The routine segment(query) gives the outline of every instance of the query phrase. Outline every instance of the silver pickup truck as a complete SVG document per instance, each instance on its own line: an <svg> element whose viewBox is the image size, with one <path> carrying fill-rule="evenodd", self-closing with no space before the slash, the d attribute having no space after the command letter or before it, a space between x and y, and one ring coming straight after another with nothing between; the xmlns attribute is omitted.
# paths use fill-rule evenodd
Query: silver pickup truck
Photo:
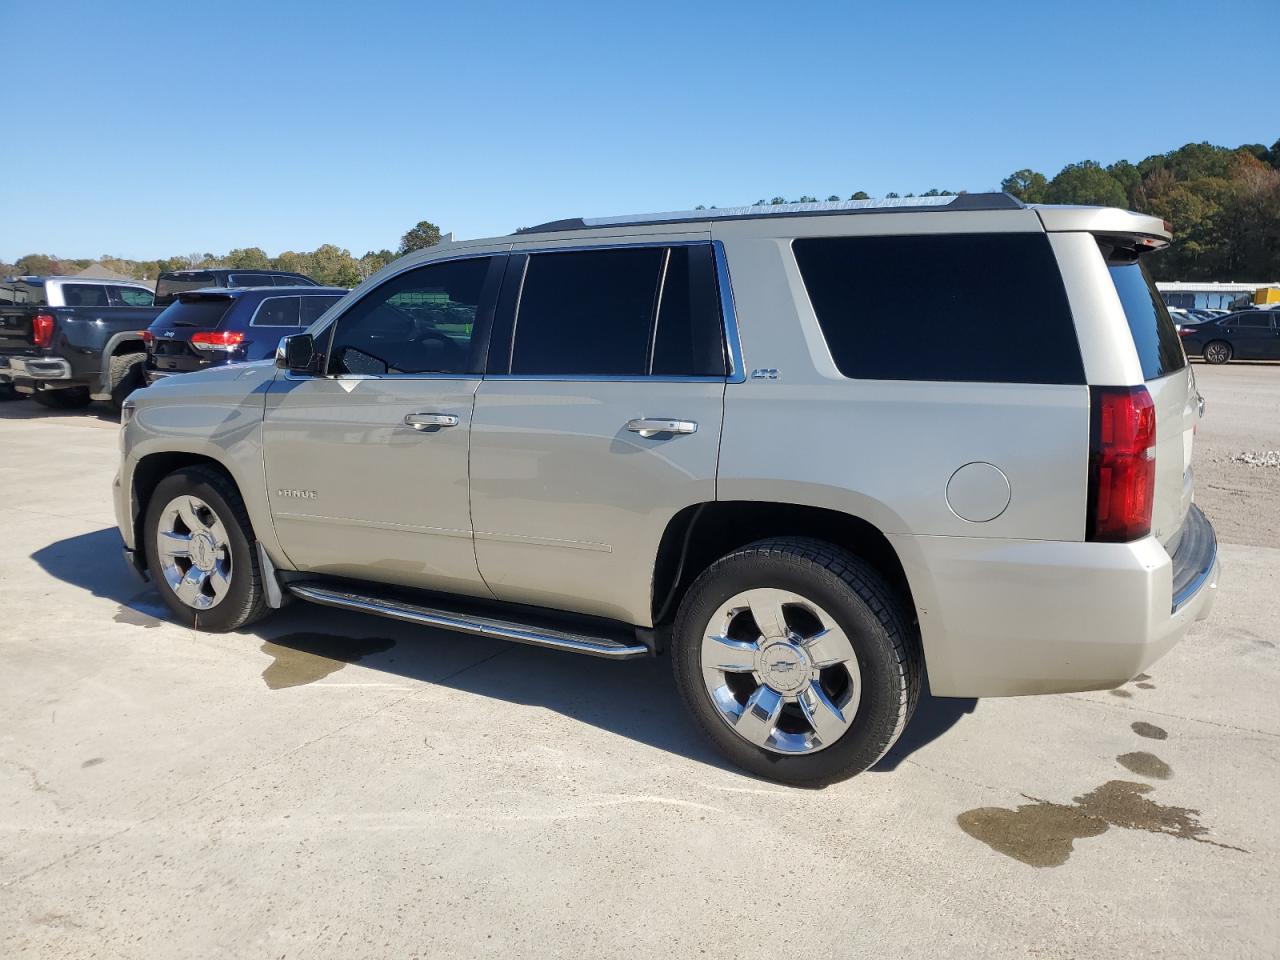
<svg viewBox="0 0 1280 960"><path fill-rule="evenodd" d="M905 728L927 669L933 695L979 697L1100 689L1120 685L1167 652L1214 603L1218 571L1214 530L1192 501L1192 436L1203 406L1174 327L1141 261L1171 241L1170 226L1149 216L1102 208L1034 206L997 194L773 206L555 222L496 239L445 244L396 261L335 304L308 330L283 340L275 362L234 365L166 380L126 401L115 503L128 559L152 579L177 619L201 630L236 630L295 598L436 627L623 660L669 650L679 688L697 722L726 757L757 775L801 785L831 782L873 765Z"/></svg>

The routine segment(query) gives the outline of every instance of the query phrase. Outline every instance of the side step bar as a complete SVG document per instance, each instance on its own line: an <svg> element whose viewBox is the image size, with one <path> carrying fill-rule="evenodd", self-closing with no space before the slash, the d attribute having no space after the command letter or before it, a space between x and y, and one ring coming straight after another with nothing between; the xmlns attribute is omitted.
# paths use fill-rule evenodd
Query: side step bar
<svg viewBox="0 0 1280 960"><path fill-rule="evenodd" d="M368 613L416 624L531 645L562 650L610 659L630 659L650 656L650 649L639 642L627 643L606 637L594 636L432 608L393 599L363 595L308 582L289 583L287 589L297 597L317 604Z"/></svg>

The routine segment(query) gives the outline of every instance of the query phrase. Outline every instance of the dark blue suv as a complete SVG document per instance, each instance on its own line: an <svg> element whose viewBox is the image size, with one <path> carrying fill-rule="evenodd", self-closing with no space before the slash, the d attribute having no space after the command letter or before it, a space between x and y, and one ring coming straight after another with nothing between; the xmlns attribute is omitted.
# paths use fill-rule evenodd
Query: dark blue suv
<svg viewBox="0 0 1280 960"><path fill-rule="evenodd" d="M180 292L174 302L164 309L143 334L147 354L144 372L147 384L168 376L228 363L271 358L281 338L309 327L322 313L348 293L347 289L300 285L295 287L211 288Z"/></svg>

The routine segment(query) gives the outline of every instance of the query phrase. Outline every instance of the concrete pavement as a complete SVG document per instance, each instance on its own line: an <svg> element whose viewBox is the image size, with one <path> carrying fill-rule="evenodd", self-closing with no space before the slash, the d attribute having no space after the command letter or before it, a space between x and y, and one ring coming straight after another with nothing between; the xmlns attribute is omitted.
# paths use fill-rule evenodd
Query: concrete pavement
<svg viewBox="0 0 1280 960"><path fill-rule="evenodd" d="M91 413L57 414L25 401L0 405L0 914L0 957L799 957L1265 957L1280 953L1280 842L1273 800L1280 782L1280 544L1223 547L1226 570L1216 611L1167 657L1121 691L1007 700L925 700L900 746L873 771L824 791L793 790L754 780L719 763L682 712L665 662L614 663L446 634L298 604L243 634L201 635L167 622L155 594L132 579L119 556L108 496L117 453L114 424ZM1237 413L1213 392L1232 372L1196 367L1211 410L1200 437ZM1280 417L1254 425L1258 444L1280 449ZM1267 497L1254 509L1280 512Z"/></svg>

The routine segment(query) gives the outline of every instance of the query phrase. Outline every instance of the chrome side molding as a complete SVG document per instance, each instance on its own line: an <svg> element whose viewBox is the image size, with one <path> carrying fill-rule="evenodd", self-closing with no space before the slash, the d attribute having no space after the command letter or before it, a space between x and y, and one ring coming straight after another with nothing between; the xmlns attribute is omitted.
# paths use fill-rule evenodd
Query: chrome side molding
<svg viewBox="0 0 1280 960"><path fill-rule="evenodd" d="M400 600L363 595L310 582L289 583L286 589L299 598L322 605L363 612L420 625L610 659L630 659L650 656L650 649L638 641L629 644L605 637L574 633L485 617L472 616L408 603Z"/></svg>

